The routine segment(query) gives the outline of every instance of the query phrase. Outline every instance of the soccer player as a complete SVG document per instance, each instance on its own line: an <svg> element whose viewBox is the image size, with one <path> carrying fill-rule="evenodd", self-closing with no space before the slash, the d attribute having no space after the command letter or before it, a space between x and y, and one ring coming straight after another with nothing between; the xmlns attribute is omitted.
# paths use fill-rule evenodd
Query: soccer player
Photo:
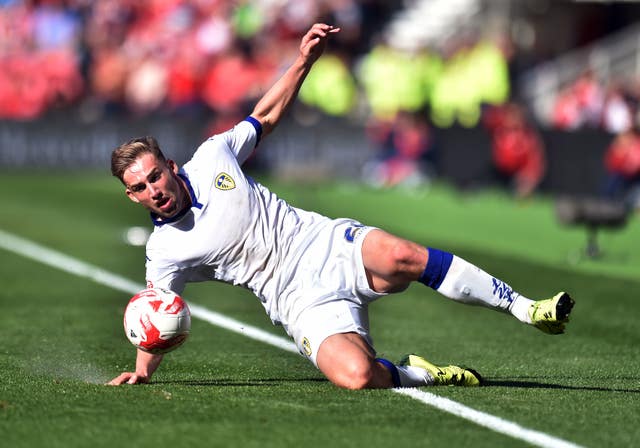
<svg viewBox="0 0 640 448"><path fill-rule="evenodd" d="M112 154L112 173L123 182L127 196L150 211L155 228L147 244L146 278L149 287L164 287L181 294L187 282L219 280L248 288L259 298L273 322L282 325L304 355L336 386L352 389L452 385L475 386L482 382L476 371L455 366L437 366L416 355L409 356L397 364L377 357L369 335L368 306L373 300L406 289L411 282L418 281L457 301L484 306L512 314L517 319L552 334L562 333L574 301L563 291L550 299L533 301L514 291L505 283L453 254L409 241L350 219L330 219L319 214L295 208L243 173L242 165L260 141L272 131L295 98L305 77L326 46L327 39L340 29L326 24L314 24L302 38L297 59L256 105L250 116L228 131L211 137L198 148L190 161L181 168L164 156L155 140L150 137L137 138L118 147ZM108 384L115 385L148 382L163 357L138 350L135 371L122 373Z"/></svg>

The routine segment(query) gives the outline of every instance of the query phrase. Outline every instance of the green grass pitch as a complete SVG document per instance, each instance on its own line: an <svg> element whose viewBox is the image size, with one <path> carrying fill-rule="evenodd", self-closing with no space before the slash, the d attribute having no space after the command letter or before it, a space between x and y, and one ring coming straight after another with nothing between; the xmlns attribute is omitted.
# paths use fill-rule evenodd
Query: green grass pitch
<svg viewBox="0 0 640 448"><path fill-rule="evenodd" d="M240 446L244 447L431 446L515 447L530 445L388 390L347 392L334 387L302 357L194 319L190 340L167 358L150 385L112 388L102 385L123 370L133 368L134 351L122 331L122 315L128 295L0 248L0 334L0 439L5 447L111 447ZM455 252L501 278L528 297L545 298L565 288L577 301L567 335L548 336L491 310L461 306L420 285L371 305L372 330L379 354L395 359L412 350L437 363L460 363L474 367L489 379L489 388L433 388L425 390L477 410L583 447L634 446L640 442L640 334L638 330L640 271L640 226L636 215L621 232L602 232L599 239L604 255L593 261L580 256L586 239L584 230L561 227L555 221L552 202L545 197L519 203L496 191L463 195L440 185L424 191L378 191L355 185L295 185L268 180L264 182L295 205L335 217L350 216L435 247ZM121 234L128 226L149 225L145 212L128 202L119 183L108 175L40 172L0 173L0 228L142 284L144 249L125 245ZM258 301L246 291L218 283L188 285L184 298L277 335L285 335L280 328L272 326Z"/></svg>

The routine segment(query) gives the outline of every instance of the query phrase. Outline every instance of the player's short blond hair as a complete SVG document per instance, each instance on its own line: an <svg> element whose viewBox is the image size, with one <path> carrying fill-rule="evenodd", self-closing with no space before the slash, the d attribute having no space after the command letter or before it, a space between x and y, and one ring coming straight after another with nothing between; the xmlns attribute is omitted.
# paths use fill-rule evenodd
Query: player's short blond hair
<svg viewBox="0 0 640 448"><path fill-rule="evenodd" d="M111 169L112 175L118 178L124 184L123 176L125 171L133 164L140 155L147 153L153 154L159 161L167 161L160 148L156 139L150 136L145 136L133 139L121 145L117 148L113 150L111 157Z"/></svg>

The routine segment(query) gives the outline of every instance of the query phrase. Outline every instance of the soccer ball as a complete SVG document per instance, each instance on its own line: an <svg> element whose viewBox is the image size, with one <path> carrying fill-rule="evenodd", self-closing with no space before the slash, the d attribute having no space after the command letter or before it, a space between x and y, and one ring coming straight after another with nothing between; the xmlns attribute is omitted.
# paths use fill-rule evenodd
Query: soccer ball
<svg viewBox="0 0 640 448"><path fill-rule="evenodd" d="M126 336L132 344L141 350L155 354L165 353L175 349L185 342L189 334L191 324L189 308L185 301L177 294L169 290L160 288L151 288L140 291L131 298L125 310L124 317L124 328Z"/></svg>

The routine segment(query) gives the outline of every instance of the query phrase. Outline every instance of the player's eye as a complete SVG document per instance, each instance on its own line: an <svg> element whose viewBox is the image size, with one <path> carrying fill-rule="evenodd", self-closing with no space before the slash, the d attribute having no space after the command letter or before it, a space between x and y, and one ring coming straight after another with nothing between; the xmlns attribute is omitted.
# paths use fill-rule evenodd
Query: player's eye
<svg viewBox="0 0 640 448"><path fill-rule="evenodd" d="M138 193L144 190L145 189L145 185L143 184L137 184L130 187L130 190L135 193Z"/></svg>
<svg viewBox="0 0 640 448"><path fill-rule="evenodd" d="M151 183L157 182L160 178L161 176L160 172L154 172L148 177L148 181Z"/></svg>

